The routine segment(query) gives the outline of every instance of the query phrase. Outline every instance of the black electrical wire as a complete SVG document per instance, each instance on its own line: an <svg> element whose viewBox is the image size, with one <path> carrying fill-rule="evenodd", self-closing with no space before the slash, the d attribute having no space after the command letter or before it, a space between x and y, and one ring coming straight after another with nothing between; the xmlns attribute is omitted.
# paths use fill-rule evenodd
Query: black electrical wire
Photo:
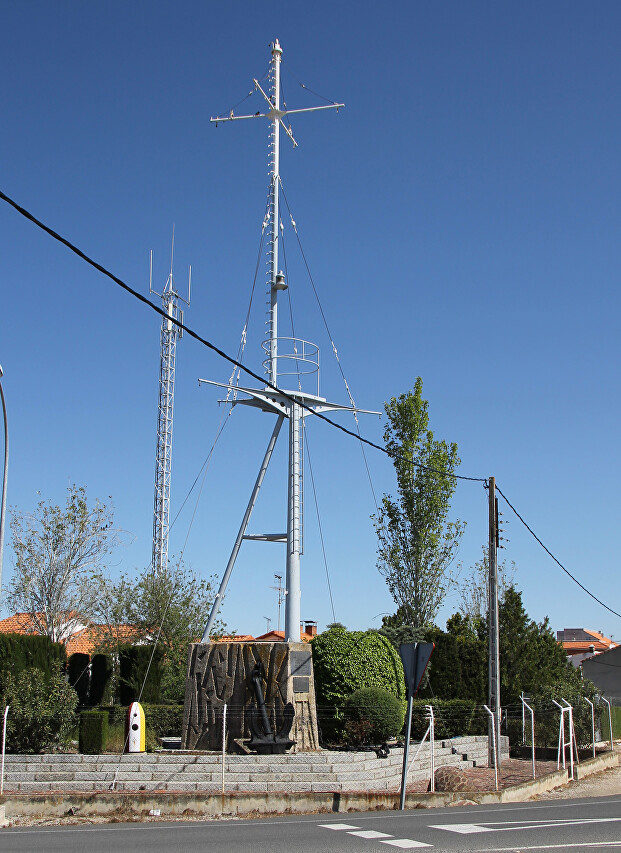
<svg viewBox="0 0 621 853"><path fill-rule="evenodd" d="M457 480L487 484L487 478L472 477L439 470L389 453L385 448L333 421L329 418L294 398L251 370L177 319L170 315L100 264L92 259L72 243L45 224L7 195L0 189L0 198L12 207L19 213L53 238L62 244L92 267L110 279L127 292L146 305L162 317L173 323L191 337L271 390L277 393L290 402L297 402L300 407L347 435L383 453L391 458L404 461L423 470L451 477ZM496 489L516 516L550 557L574 583L599 604L614 615L621 618L621 614L606 604L581 583L557 558L536 534L507 498L497 484Z"/></svg>
<svg viewBox="0 0 621 853"><path fill-rule="evenodd" d="M621 618L621 614L606 604L582 584L557 558L547 547L510 502L500 488L496 484L496 491L499 493L516 516L539 544L552 559L572 581L578 585L583 591L599 604L614 615Z"/></svg>
<svg viewBox="0 0 621 853"><path fill-rule="evenodd" d="M360 441L392 458L400 459L424 470L465 481L485 483L485 478L470 477L440 470L390 454L385 448L333 421L326 416L314 410L309 406L294 398L251 370L177 319L170 315L100 264L92 259L77 247L41 221L0 190L0 197L19 213L53 238L65 246L88 264L116 283L120 287L197 341L271 390L277 393L289 402L296 403L303 409L347 435Z"/></svg>

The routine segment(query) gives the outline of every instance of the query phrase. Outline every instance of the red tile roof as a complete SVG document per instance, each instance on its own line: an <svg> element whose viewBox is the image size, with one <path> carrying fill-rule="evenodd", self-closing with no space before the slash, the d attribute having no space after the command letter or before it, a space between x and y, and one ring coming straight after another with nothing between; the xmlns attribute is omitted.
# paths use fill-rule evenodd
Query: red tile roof
<svg viewBox="0 0 621 853"><path fill-rule="evenodd" d="M65 642L67 656L77 653L93 654L106 634L115 634L121 642L131 642L136 630L130 625L117 626L113 629L108 629L106 625L92 624L90 625L78 625ZM18 613L0 621L0 633L37 634L31 614L27 613Z"/></svg>
<svg viewBox="0 0 621 853"><path fill-rule="evenodd" d="M559 638L564 649L568 656L581 654L598 653L608 650L618 645L612 639L607 637L600 632L589 629L564 629L564 632L558 632ZM575 637L580 635L580 639L565 640L563 636L571 636Z"/></svg>

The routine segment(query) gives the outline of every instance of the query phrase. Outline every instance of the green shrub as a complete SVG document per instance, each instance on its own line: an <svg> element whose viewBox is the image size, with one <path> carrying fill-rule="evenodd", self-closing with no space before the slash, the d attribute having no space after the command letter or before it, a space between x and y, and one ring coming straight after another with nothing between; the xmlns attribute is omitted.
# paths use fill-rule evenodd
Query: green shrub
<svg viewBox="0 0 621 853"><path fill-rule="evenodd" d="M389 639L375 631L351 632L337 626L324 632L311 641L318 717L324 741L333 742L343 739L345 731L344 703L350 694L362 687L381 687L399 700L405 700L405 687L403 669L399 655Z"/></svg>
<svg viewBox="0 0 621 853"><path fill-rule="evenodd" d="M78 699L76 691L68 684L58 665L47 677L41 670L33 667L14 675L10 672L3 675L3 685L2 706L10 705L7 721L7 751L14 753L38 753L53 750L66 742L75 724L74 714Z"/></svg>
<svg viewBox="0 0 621 853"><path fill-rule="evenodd" d="M345 701L346 732L351 743L370 743L379 744L399 734L403 726L405 711L404 702L382 688L372 687L366 687L353 692Z"/></svg>
<svg viewBox="0 0 621 853"><path fill-rule="evenodd" d="M154 743L158 745L157 738L171 736L179 736L182 730L183 712L183 705L177 705L143 704L145 719L147 743ZM124 731L128 711L128 707L117 706L102 706L98 710L107 713L109 728L118 731ZM115 745L118 739L116 735Z"/></svg>
<svg viewBox="0 0 621 853"><path fill-rule="evenodd" d="M106 747L108 731L108 714L104 711L83 711L80 715L79 738L79 749L82 754L100 754L104 752Z"/></svg>
<svg viewBox="0 0 621 853"><path fill-rule="evenodd" d="M26 669L34 667L49 675L59 666L64 667L66 663L66 651L63 643L54 643L46 636L30 634L0 634L0 675L7 672L15 676Z"/></svg>
<svg viewBox="0 0 621 853"><path fill-rule="evenodd" d="M91 673L89 702L90 706L105 705L109 704L111 699L111 679L113 670L112 659L108 654L95 654L92 659L91 664Z"/></svg>
<svg viewBox="0 0 621 853"><path fill-rule="evenodd" d="M163 651L161 646L124 644L119 647L119 704L128 706L132 702L137 700L146 703L158 704L160 700L160 688L162 677L162 661Z"/></svg>
<svg viewBox="0 0 621 853"><path fill-rule="evenodd" d="M147 731L152 731L156 738L181 735L183 718L183 705L163 705L145 704L144 708Z"/></svg>
<svg viewBox="0 0 621 853"><path fill-rule="evenodd" d="M90 655L82 653L73 653L68 660L68 675L69 683L74 689L78 696L78 705L83 707L89 704L90 682Z"/></svg>

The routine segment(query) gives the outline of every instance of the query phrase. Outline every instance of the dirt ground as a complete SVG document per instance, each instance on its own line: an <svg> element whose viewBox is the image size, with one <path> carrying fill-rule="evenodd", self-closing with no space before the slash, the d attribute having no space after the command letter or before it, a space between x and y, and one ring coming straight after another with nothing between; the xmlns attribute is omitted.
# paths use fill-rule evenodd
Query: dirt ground
<svg viewBox="0 0 621 853"><path fill-rule="evenodd" d="M538 800L565 799L587 797L595 797L621 795L621 767L607 769L576 782L571 782L545 793L540 794L532 798Z"/></svg>

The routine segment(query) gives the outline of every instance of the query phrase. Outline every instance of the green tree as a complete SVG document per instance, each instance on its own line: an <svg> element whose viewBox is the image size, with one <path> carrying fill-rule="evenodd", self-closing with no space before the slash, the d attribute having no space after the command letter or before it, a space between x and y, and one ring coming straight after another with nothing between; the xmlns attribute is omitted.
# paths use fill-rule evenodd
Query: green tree
<svg viewBox="0 0 621 853"><path fill-rule="evenodd" d="M18 612L27 612L36 633L48 636L54 642L65 641L77 628L92 616L96 597L96 586L93 582L94 574L101 571L109 554L117 541L117 535L112 526L113 512L108 506L98 501L89 508L85 489L74 485L68 488L65 506L54 505L48 501L40 501L34 513L29 515L13 508L11 522L12 542L15 558L14 572L7 598L8 606Z"/></svg>
<svg viewBox="0 0 621 853"><path fill-rule="evenodd" d="M383 616L382 621L382 626L378 631L389 639L398 651L401 644L419 642L425 640L426 629L420 626L416 627L407 623L408 616L403 607L399 607L395 614Z"/></svg>
<svg viewBox="0 0 621 853"><path fill-rule="evenodd" d="M459 612L466 617L470 617L475 620L485 618L487 614L488 604L489 558L489 546L482 546L482 558L475 562L468 574L459 578L459 593L460 601ZM505 559L497 564L498 588L499 601L501 600L509 587L514 585L514 578L516 570L515 562L511 562L508 568Z"/></svg>
<svg viewBox="0 0 621 853"><path fill-rule="evenodd" d="M46 676L39 668L29 668L15 675L9 672L3 673L1 694L3 706L9 705L7 721L7 748L10 753L37 753L49 751L65 743L68 739L75 722L75 711L78 701L78 697L74 689L69 685L61 671L58 665Z"/></svg>
<svg viewBox="0 0 621 853"><path fill-rule="evenodd" d="M163 701L174 703L183 702L189 644L200 640L215 594L215 578L199 579L192 570L180 563L156 574L150 568L141 575L137 583L126 574L113 583L103 576L99 578L98 618L104 626L100 650L117 654L120 645L127 642L151 645L156 641L163 651L161 693ZM225 625L218 620L214 636L222 635Z"/></svg>
<svg viewBox="0 0 621 853"><path fill-rule="evenodd" d="M523 605L521 593L510 585L499 604L499 613L501 700L503 705L520 704L520 695L522 691L530 696L538 692L545 686L558 685L581 675L567 661L565 651L557 641L549 625L547 617L541 623L537 623L528 616Z"/></svg>
<svg viewBox="0 0 621 853"><path fill-rule="evenodd" d="M402 622L416 629L431 626L451 582L450 570L464 527L463 522L447 520L455 484L454 471L460 462L456 444L434 439L433 432L429 428L428 402L422 398L422 380L419 376L412 391L392 399L385 404L387 422L384 433L385 446L393 460L397 481L397 498L385 494L374 523L378 537L377 567L384 577L398 609L402 614Z"/></svg>

